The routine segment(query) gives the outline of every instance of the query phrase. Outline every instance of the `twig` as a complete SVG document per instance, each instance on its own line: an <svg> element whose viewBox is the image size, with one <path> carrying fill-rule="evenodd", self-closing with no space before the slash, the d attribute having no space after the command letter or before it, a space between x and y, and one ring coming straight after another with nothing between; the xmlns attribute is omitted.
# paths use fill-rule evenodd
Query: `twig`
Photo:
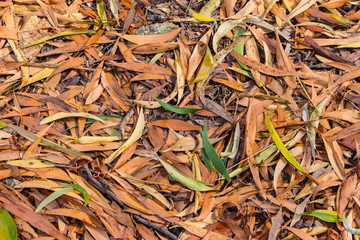
<svg viewBox="0 0 360 240"><path fill-rule="evenodd" d="M101 183L93 177L93 176L90 170L86 164L82 168L84 169L90 181L94 184L96 188L102 192L106 193L107 195L119 205L123 208L127 208L127 206L120 200L117 197L113 192L108 189ZM178 239L178 237L162 227L155 224L150 223L150 222L139 215L135 214L133 214L134 219L139 222L148 227L152 228L162 234L168 237L169 239L174 240Z"/></svg>

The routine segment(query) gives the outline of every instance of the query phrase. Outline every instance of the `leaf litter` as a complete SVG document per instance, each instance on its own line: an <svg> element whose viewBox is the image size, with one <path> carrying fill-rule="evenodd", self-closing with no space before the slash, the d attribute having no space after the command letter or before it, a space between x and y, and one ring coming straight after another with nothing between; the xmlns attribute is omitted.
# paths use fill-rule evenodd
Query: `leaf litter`
<svg viewBox="0 0 360 240"><path fill-rule="evenodd" d="M358 23L360 11L356 3L347 1L263 1L211 0L206 2L182 0L102 1L6 1L0 2L0 119L0 223L4 239L201 239L350 239L359 233L360 195L359 187L360 165L360 117L359 49Z"/></svg>

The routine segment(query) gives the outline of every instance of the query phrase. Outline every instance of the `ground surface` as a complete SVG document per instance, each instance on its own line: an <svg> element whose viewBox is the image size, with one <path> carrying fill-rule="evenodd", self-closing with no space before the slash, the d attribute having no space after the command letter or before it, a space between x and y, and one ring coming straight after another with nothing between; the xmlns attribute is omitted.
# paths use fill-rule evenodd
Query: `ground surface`
<svg viewBox="0 0 360 240"><path fill-rule="evenodd" d="M357 239L355 227L360 227L360 193L358 189L360 124L359 43L358 2L313 0L249 1L225 0L197 1L179 0L119 1L7 0L0 2L0 116L1 120L0 139L0 227L5 239L147 239Z"/></svg>

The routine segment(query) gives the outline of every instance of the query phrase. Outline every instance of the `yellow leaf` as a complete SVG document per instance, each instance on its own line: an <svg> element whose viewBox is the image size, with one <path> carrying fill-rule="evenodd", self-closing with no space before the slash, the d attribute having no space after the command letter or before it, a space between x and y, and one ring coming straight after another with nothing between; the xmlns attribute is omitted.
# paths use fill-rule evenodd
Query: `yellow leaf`
<svg viewBox="0 0 360 240"><path fill-rule="evenodd" d="M87 113L66 113L61 112L57 113L45 118L41 121L40 121L39 125L41 125L54 121L65 118L74 117L79 117L88 118L103 122L104 121L100 118L94 115Z"/></svg>
<svg viewBox="0 0 360 240"><path fill-rule="evenodd" d="M204 15L196 12L190 8L189 10L192 12L194 18L200 21L206 22L210 22L217 21L220 19L217 19L210 17Z"/></svg>
<svg viewBox="0 0 360 240"><path fill-rule="evenodd" d="M281 140L270 120L267 113L265 111L266 122L269 132L271 135L271 136L277 147L283 155L289 162L291 164L297 169L302 172L304 173L308 173L303 168L296 160L287 149Z"/></svg>
<svg viewBox="0 0 360 240"><path fill-rule="evenodd" d="M6 164L14 166L22 167L27 168L43 168L54 167L57 165L50 162L44 160L34 159L29 159L27 160L15 160L7 161Z"/></svg>

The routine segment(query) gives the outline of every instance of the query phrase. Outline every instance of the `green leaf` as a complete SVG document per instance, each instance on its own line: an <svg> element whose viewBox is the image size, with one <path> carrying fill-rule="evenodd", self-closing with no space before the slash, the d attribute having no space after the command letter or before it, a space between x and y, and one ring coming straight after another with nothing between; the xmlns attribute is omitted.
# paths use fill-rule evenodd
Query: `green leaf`
<svg viewBox="0 0 360 240"><path fill-rule="evenodd" d="M277 147L283 155L288 161L291 165L292 165L297 169L302 172L307 173L307 172L296 160L287 149L281 140L281 139L277 133L268 116L267 112L265 112L266 122L268 129L268 130L271 135L271 136Z"/></svg>
<svg viewBox="0 0 360 240"><path fill-rule="evenodd" d="M207 130L207 126L205 121L204 127L201 131L204 149L207 157L208 157L214 166L220 173L223 177L229 181L231 181L231 179L227 170L223 162L211 144L208 139Z"/></svg>
<svg viewBox="0 0 360 240"><path fill-rule="evenodd" d="M77 30L71 30L58 33L54 35L48 36L47 36L36 41L24 47L25 48L26 48L40 44L45 42L59 37L75 35L91 33L92 34L96 33L96 31L85 29L79 29Z"/></svg>
<svg viewBox="0 0 360 240"><path fill-rule="evenodd" d="M100 18L102 24L106 27L108 26L108 21L105 8L104 7L104 2L102 1L100 1L96 3L97 9L98 14Z"/></svg>
<svg viewBox="0 0 360 240"><path fill-rule="evenodd" d="M324 221L328 222L332 222L334 223L343 221L338 217L338 215L336 211L326 210L313 210L315 211L300 213L297 214L300 215L304 215L313 216L318 218Z"/></svg>
<svg viewBox="0 0 360 240"><path fill-rule="evenodd" d="M161 106L170 111L175 113L182 114L187 114L192 113L203 110L203 109L192 108L182 107L176 107L166 103L157 98L154 97L154 98Z"/></svg>
<svg viewBox="0 0 360 240"><path fill-rule="evenodd" d="M345 213L346 212L344 212L342 220L345 227L347 231L354 235L360 235L360 229L355 229L351 227L350 226L347 222L346 220Z"/></svg>
<svg viewBox="0 0 360 240"><path fill-rule="evenodd" d="M88 118L103 122L104 121L100 118L92 114L86 113L69 113L59 112L45 118L41 121L40 121L39 125L47 124L47 123L61 119L65 118L74 117L79 117Z"/></svg>
<svg viewBox="0 0 360 240"><path fill-rule="evenodd" d="M17 233L16 226L11 216L7 210L3 208L0 211L0 240L17 240Z"/></svg>
<svg viewBox="0 0 360 240"><path fill-rule="evenodd" d="M75 190L79 191L84 197L84 203L86 206L89 202L89 196L86 190L81 186L77 184L68 184L64 185L61 185L57 187L66 188L70 187L73 188Z"/></svg>
<svg viewBox="0 0 360 240"><path fill-rule="evenodd" d="M212 191L215 190L206 185L207 183L195 180L185 175L178 170L170 164L162 159L156 154L155 154L157 158L161 163L164 167L170 176L172 178L176 181L180 182L182 184L192 190L199 191Z"/></svg>
<svg viewBox="0 0 360 240"><path fill-rule="evenodd" d="M79 191L84 197L84 203L86 206L89 202L89 196L87 192L84 188L77 184L68 184L64 185L56 186L62 188L54 192L44 199L38 206L35 211L37 213L43 208L50 203L63 195L70 191L75 190Z"/></svg>
<svg viewBox="0 0 360 240"><path fill-rule="evenodd" d="M253 79L253 77L250 72L247 71L243 69L234 67L230 67L226 68L229 69L244 75L248 77ZM244 66L246 67L245 64Z"/></svg>
<svg viewBox="0 0 360 240"><path fill-rule="evenodd" d="M244 55L244 50L245 38L235 45L234 50L236 52L242 55ZM246 32L246 30L240 27L237 27L237 30L235 34L234 35L234 41L244 33ZM245 70L249 71L250 70L247 66L242 63L238 61L237 61L240 66Z"/></svg>
<svg viewBox="0 0 360 240"><path fill-rule="evenodd" d="M35 211L37 213L43 208L50 203L66 193L73 190L72 188L65 188L56 191L52 193L43 200L38 206Z"/></svg>
<svg viewBox="0 0 360 240"><path fill-rule="evenodd" d="M216 170L213 166L209 158L206 153L204 148L200 149L202 150L202 153L203 161L206 167L212 172L216 172Z"/></svg>

